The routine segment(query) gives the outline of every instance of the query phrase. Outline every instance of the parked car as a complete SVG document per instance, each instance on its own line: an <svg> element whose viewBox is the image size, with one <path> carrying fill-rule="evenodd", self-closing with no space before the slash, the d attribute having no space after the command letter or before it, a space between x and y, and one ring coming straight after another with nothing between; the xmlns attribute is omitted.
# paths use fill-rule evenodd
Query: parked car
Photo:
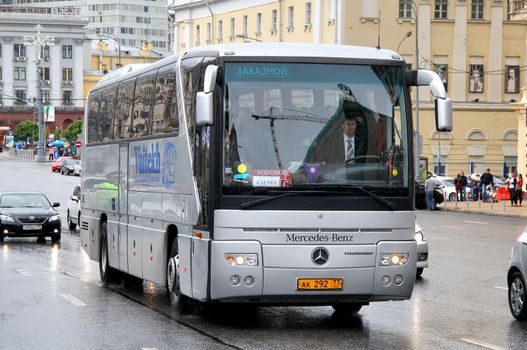
<svg viewBox="0 0 527 350"><path fill-rule="evenodd" d="M508 200L510 199L506 183L501 176L493 176L493 185L487 185L487 194L488 198L492 198L494 201L501 200ZM480 174L473 173L468 177L469 181L468 187L472 190L472 179L476 178L480 179ZM472 194L472 191L469 192Z"/></svg>
<svg viewBox="0 0 527 350"><path fill-rule="evenodd" d="M522 234L512 246L511 260L509 264L507 275L508 289L508 300L510 312L518 320L524 321L527 320L527 286L525 282L527 274L527 226Z"/></svg>
<svg viewBox="0 0 527 350"><path fill-rule="evenodd" d="M420 181L415 181L415 205L416 209L426 209L426 199L424 183ZM436 187L434 194L434 202L436 206L444 202L444 195L443 191L440 187Z"/></svg>
<svg viewBox="0 0 527 350"><path fill-rule="evenodd" d="M455 179L450 177L438 176L433 177L437 180L444 192L445 198L449 200L450 201L456 201L457 196L457 192L455 186ZM470 198L471 190L470 186L468 184L465 191L465 194L466 198ZM462 198L458 198L459 201Z"/></svg>
<svg viewBox="0 0 527 350"><path fill-rule="evenodd" d="M424 269L428 267L428 262L429 250L428 243L423 233L421 226L416 222L415 225L415 229L414 238L417 243L417 264L416 277L421 277Z"/></svg>
<svg viewBox="0 0 527 350"><path fill-rule="evenodd" d="M78 162L78 160L70 159L65 159L60 170L61 174L66 175L74 174L75 166Z"/></svg>
<svg viewBox="0 0 527 350"><path fill-rule="evenodd" d="M67 220L68 226L70 230L75 230L78 224L80 227L80 219L81 215L80 202L81 190L80 186L76 186L73 191L68 203L67 216Z"/></svg>
<svg viewBox="0 0 527 350"><path fill-rule="evenodd" d="M54 209L61 205L57 202L51 204L44 194L37 192L4 192L0 194L0 243L6 237L38 237L40 241L47 237L51 237L52 242L58 242L61 238L61 223L60 214Z"/></svg>
<svg viewBox="0 0 527 350"><path fill-rule="evenodd" d="M53 172L60 171L62 167L63 163L66 159L71 159L71 157L60 157L58 158L52 162L51 169Z"/></svg>
<svg viewBox="0 0 527 350"><path fill-rule="evenodd" d="M81 160L79 160L75 165L74 169L74 173L72 173L76 176L80 176L81 174Z"/></svg>

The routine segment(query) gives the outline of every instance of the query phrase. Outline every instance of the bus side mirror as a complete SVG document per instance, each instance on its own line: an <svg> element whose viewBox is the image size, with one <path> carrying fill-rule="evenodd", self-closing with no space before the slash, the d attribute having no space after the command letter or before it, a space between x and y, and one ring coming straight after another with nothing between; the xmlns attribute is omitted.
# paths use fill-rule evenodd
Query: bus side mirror
<svg viewBox="0 0 527 350"><path fill-rule="evenodd" d="M218 69L218 66L212 65L208 65L205 71L204 80L204 91L197 93L196 100L196 123L198 126L209 125L213 125L213 92L216 81Z"/></svg>
<svg viewBox="0 0 527 350"><path fill-rule="evenodd" d="M452 131L452 103L450 98L443 99L438 97L435 101L435 113L436 131Z"/></svg>

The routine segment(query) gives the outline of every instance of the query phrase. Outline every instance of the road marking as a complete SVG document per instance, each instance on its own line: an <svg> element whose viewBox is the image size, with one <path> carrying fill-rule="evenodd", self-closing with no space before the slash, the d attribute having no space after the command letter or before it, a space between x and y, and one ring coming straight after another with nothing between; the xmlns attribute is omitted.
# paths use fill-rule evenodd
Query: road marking
<svg viewBox="0 0 527 350"><path fill-rule="evenodd" d="M506 350L506 348L500 346L485 342L467 338L461 338L460 340L465 342L468 343L482 347L489 349L496 350Z"/></svg>
<svg viewBox="0 0 527 350"><path fill-rule="evenodd" d="M488 223L486 222L474 221L470 221L468 220L463 222L467 223L471 223L484 225L488 225Z"/></svg>
<svg viewBox="0 0 527 350"><path fill-rule="evenodd" d="M15 271L24 276L32 276L32 274L22 269L14 269Z"/></svg>
<svg viewBox="0 0 527 350"><path fill-rule="evenodd" d="M157 348L153 347L143 347L145 348L141 348L141 350L159 350Z"/></svg>
<svg viewBox="0 0 527 350"><path fill-rule="evenodd" d="M506 287L495 286L494 288L502 290L508 290L508 288Z"/></svg>
<svg viewBox="0 0 527 350"><path fill-rule="evenodd" d="M430 238L441 240L445 240L448 238L439 236L431 235L427 234L426 237L427 239Z"/></svg>
<svg viewBox="0 0 527 350"><path fill-rule="evenodd" d="M62 297L66 300L74 305L79 306L85 306L86 304L80 300L74 297L70 294L61 294L61 298Z"/></svg>

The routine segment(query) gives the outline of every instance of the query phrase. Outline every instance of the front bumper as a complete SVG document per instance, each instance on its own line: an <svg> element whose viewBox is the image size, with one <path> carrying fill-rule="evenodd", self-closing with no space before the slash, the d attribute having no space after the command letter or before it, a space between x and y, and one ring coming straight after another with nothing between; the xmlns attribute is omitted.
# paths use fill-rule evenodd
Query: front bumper
<svg viewBox="0 0 527 350"><path fill-rule="evenodd" d="M210 299L215 301L234 302L251 302L263 304L325 305L344 302L357 302L366 304L372 301L403 300L411 298L416 272L416 241L411 241L384 241L370 245L263 245L257 241L212 241L211 246L211 262ZM297 280L300 278L320 279L325 278L341 278L343 282L342 288L337 290L297 290ZM225 256L234 253L258 253L258 266L234 266L225 262ZM404 266L379 266L381 253L409 253L409 260ZM325 248L330 256L327 263L317 267L312 260L312 252L319 247ZM247 287L243 281L250 276L255 283ZM232 276L239 276L240 283L233 285L231 281ZM402 278L402 282L396 285L394 281L395 276ZM389 282L385 283L388 276Z"/></svg>
<svg viewBox="0 0 527 350"><path fill-rule="evenodd" d="M46 236L50 237L55 236L61 233L61 220L57 221L51 222L44 222L41 229L24 229L24 224L14 223L8 223L2 222L0 225L0 235L7 237L33 237Z"/></svg>
<svg viewBox="0 0 527 350"><path fill-rule="evenodd" d="M429 267L428 260L429 251L428 246L428 241L419 241L421 242L417 242L417 255L416 253L417 258L417 262L416 267L419 268L425 268Z"/></svg>

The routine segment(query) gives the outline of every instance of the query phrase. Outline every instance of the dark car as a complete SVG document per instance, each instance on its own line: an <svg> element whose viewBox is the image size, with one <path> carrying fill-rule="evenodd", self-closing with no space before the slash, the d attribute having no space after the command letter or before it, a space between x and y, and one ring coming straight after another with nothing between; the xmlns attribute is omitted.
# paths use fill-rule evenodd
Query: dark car
<svg viewBox="0 0 527 350"><path fill-rule="evenodd" d="M425 188L424 183L419 181L415 181L415 205L416 209L426 209L426 201ZM436 187L434 191L434 202L436 206L444 202L444 194L441 188Z"/></svg>
<svg viewBox="0 0 527 350"><path fill-rule="evenodd" d="M44 194L37 192L2 192L0 195L0 243L6 237L37 237L40 241L47 237L51 237L52 242L58 242L61 238L61 220L58 212L54 208L59 207L60 203L55 203L51 204Z"/></svg>
<svg viewBox="0 0 527 350"><path fill-rule="evenodd" d="M61 174L69 175L71 174L73 175L75 170L75 166L78 162L78 160L70 159L65 159L62 164L60 171Z"/></svg>

